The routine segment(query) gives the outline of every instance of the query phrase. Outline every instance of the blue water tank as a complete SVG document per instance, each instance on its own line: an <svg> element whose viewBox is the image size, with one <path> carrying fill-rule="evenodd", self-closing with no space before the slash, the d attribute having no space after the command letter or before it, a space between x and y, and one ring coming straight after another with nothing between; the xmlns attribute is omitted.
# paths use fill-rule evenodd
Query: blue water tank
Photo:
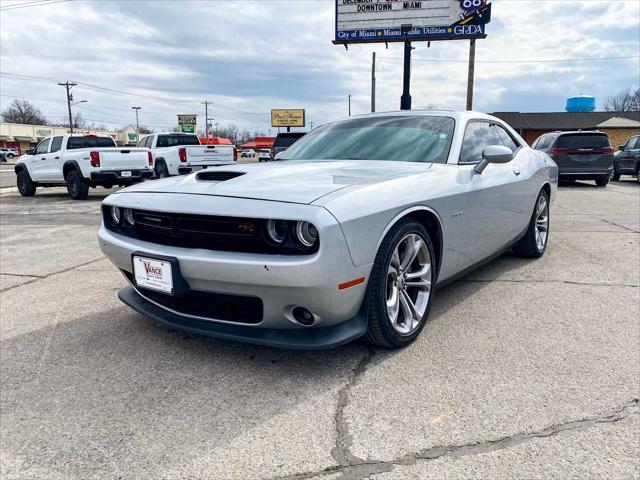
<svg viewBox="0 0 640 480"><path fill-rule="evenodd" d="M596 106L596 98L592 96L586 95L580 95L576 96L567 98L565 110L568 112L591 112L595 110Z"/></svg>

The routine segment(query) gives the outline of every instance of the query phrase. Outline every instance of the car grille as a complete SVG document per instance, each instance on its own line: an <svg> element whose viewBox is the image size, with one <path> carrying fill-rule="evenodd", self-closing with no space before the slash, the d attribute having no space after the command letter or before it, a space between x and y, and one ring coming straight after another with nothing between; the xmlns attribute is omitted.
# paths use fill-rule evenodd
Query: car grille
<svg viewBox="0 0 640 480"><path fill-rule="evenodd" d="M216 216L158 212L134 209L132 213L136 224L132 227L123 224L114 225L110 219L108 207L104 205L103 210L105 228L125 236L157 244L186 248L198 248L219 251L229 251L255 253L265 253L287 255L307 255L315 253L318 249L317 244L313 249L302 250L291 241L279 246L273 245L266 241L264 233L265 225L265 219Z"/></svg>
<svg viewBox="0 0 640 480"><path fill-rule="evenodd" d="M220 320L248 324L256 324L262 321L263 315L263 301L257 297L206 292L191 290L188 294L178 297L135 286L135 288L145 297L161 306L181 314L195 316L213 320ZM132 274L128 272L124 272L129 281L134 285Z"/></svg>

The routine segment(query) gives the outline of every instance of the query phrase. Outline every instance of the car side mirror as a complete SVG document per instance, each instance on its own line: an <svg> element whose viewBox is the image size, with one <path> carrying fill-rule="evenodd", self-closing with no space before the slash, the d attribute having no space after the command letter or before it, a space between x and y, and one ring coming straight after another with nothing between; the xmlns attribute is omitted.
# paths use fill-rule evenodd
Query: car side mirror
<svg viewBox="0 0 640 480"><path fill-rule="evenodd" d="M618 148L618 150L623 151L625 150L625 145L620 145Z"/></svg>
<svg viewBox="0 0 640 480"><path fill-rule="evenodd" d="M34 155L34 150L32 149L27 149L25 153L28 155Z"/></svg>
<svg viewBox="0 0 640 480"><path fill-rule="evenodd" d="M475 173L481 174L490 163L501 164L510 162L514 156L512 150L506 146L498 145L492 145L485 148L482 153L483 160L476 165L474 169Z"/></svg>

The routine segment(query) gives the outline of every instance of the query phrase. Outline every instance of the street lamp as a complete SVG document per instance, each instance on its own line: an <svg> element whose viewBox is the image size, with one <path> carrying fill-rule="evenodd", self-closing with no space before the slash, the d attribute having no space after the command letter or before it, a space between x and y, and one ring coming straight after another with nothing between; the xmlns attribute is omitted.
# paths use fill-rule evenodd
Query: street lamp
<svg viewBox="0 0 640 480"><path fill-rule="evenodd" d="M82 100L75 102L71 103L71 106L82 103L86 103L89 101L87 100Z"/></svg>
<svg viewBox="0 0 640 480"><path fill-rule="evenodd" d="M136 116L136 146L139 140L139 122L138 111L142 108L140 107L130 107L135 110Z"/></svg>

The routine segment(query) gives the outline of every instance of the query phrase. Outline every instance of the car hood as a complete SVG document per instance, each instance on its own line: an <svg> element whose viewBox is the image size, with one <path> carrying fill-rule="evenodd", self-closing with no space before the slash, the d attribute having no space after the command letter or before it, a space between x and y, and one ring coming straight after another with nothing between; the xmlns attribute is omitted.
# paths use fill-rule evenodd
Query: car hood
<svg viewBox="0 0 640 480"><path fill-rule="evenodd" d="M185 176L176 177L144 182L120 191L129 193L134 192L159 192L233 197L305 204L309 204L326 195L353 185L377 183L401 176L423 172L430 168L432 164L426 163L352 160L330 161L285 161L263 164L253 164L213 167ZM198 175L203 172L214 172L221 175L232 174L240 175L226 180L206 180Z"/></svg>

